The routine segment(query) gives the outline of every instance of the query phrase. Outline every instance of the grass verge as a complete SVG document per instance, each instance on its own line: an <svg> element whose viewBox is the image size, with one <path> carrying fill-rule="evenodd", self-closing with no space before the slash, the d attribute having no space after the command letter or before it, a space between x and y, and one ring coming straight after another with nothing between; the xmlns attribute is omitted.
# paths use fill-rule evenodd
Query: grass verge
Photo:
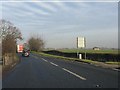
<svg viewBox="0 0 120 90"><path fill-rule="evenodd" d="M43 56L51 57L61 59L67 60L76 61L87 63L96 64L103 63L101 62L96 61L85 59L72 58L61 56L54 55L48 54L42 52L38 52L32 51L34 53L39 54ZM120 65L120 62L104 62L104 64L115 65Z"/></svg>
<svg viewBox="0 0 120 90"><path fill-rule="evenodd" d="M116 65L120 65L120 62L113 62L109 61L111 62L104 62L107 64Z"/></svg>
<svg viewBox="0 0 120 90"><path fill-rule="evenodd" d="M42 52L38 52L32 51L34 53L39 54L43 56L51 57L56 58L67 60L75 60L73 61L77 60L81 60L76 58L71 58L60 56L48 54Z"/></svg>

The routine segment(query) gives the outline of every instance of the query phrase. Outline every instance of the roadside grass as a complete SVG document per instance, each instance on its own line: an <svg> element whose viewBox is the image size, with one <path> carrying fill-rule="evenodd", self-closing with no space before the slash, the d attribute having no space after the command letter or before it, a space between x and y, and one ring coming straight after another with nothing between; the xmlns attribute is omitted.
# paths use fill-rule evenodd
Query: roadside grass
<svg viewBox="0 0 120 90"><path fill-rule="evenodd" d="M42 52L38 52L32 51L34 53L44 56L56 58L61 59L67 60L76 61L87 63L95 64L100 63L100 62L87 59L84 59L72 58L61 56L54 55L48 54ZM103 62L106 64L115 65L119 65L120 63L120 62L113 62L109 61L111 62Z"/></svg>
<svg viewBox="0 0 120 90"><path fill-rule="evenodd" d="M120 62L114 62L108 61L110 62L104 62L107 64L119 65L120 65Z"/></svg>
<svg viewBox="0 0 120 90"><path fill-rule="evenodd" d="M81 60L76 58L71 58L60 56L48 54L42 52L38 52L32 51L34 53L39 54L43 56L46 56L56 58L68 60Z"/></svg>

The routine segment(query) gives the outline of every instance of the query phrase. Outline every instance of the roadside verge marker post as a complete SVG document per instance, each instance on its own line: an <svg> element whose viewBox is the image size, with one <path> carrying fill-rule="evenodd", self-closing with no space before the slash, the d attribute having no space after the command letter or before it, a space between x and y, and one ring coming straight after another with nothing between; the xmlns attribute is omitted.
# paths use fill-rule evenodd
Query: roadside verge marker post
<svg viewBox="0 0 120 90"><path fill-rule="evenodd" d="M82 59L82 54L79 54L79 59Z"/></svg>

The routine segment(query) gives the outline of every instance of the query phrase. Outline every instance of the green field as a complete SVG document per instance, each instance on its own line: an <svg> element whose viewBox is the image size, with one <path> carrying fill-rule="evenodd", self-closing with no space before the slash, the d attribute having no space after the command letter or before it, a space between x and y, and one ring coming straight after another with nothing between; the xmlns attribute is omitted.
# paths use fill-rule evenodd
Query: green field
<svg viewBox="0 0 120 90"><path fill-rule="evenodd" d="M111 49L107 50L109 49L105 50L99 50L85 49L61 49L57 51L70 53L75 53L79 52L80 53L86 53L84 52L89 53L94 53L107 54L118 54L118 50L113 50Z"/></svg>

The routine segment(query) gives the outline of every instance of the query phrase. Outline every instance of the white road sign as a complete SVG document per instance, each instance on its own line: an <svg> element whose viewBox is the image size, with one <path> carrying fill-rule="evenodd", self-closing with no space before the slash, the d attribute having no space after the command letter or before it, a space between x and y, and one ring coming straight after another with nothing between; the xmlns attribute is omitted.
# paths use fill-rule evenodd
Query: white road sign
<svg viewBox="0 0 120 90"><path fill-rule="evenodd" d="M85 37L77 37L77 48L82 48L86 47L86 42Z"/></svg>

